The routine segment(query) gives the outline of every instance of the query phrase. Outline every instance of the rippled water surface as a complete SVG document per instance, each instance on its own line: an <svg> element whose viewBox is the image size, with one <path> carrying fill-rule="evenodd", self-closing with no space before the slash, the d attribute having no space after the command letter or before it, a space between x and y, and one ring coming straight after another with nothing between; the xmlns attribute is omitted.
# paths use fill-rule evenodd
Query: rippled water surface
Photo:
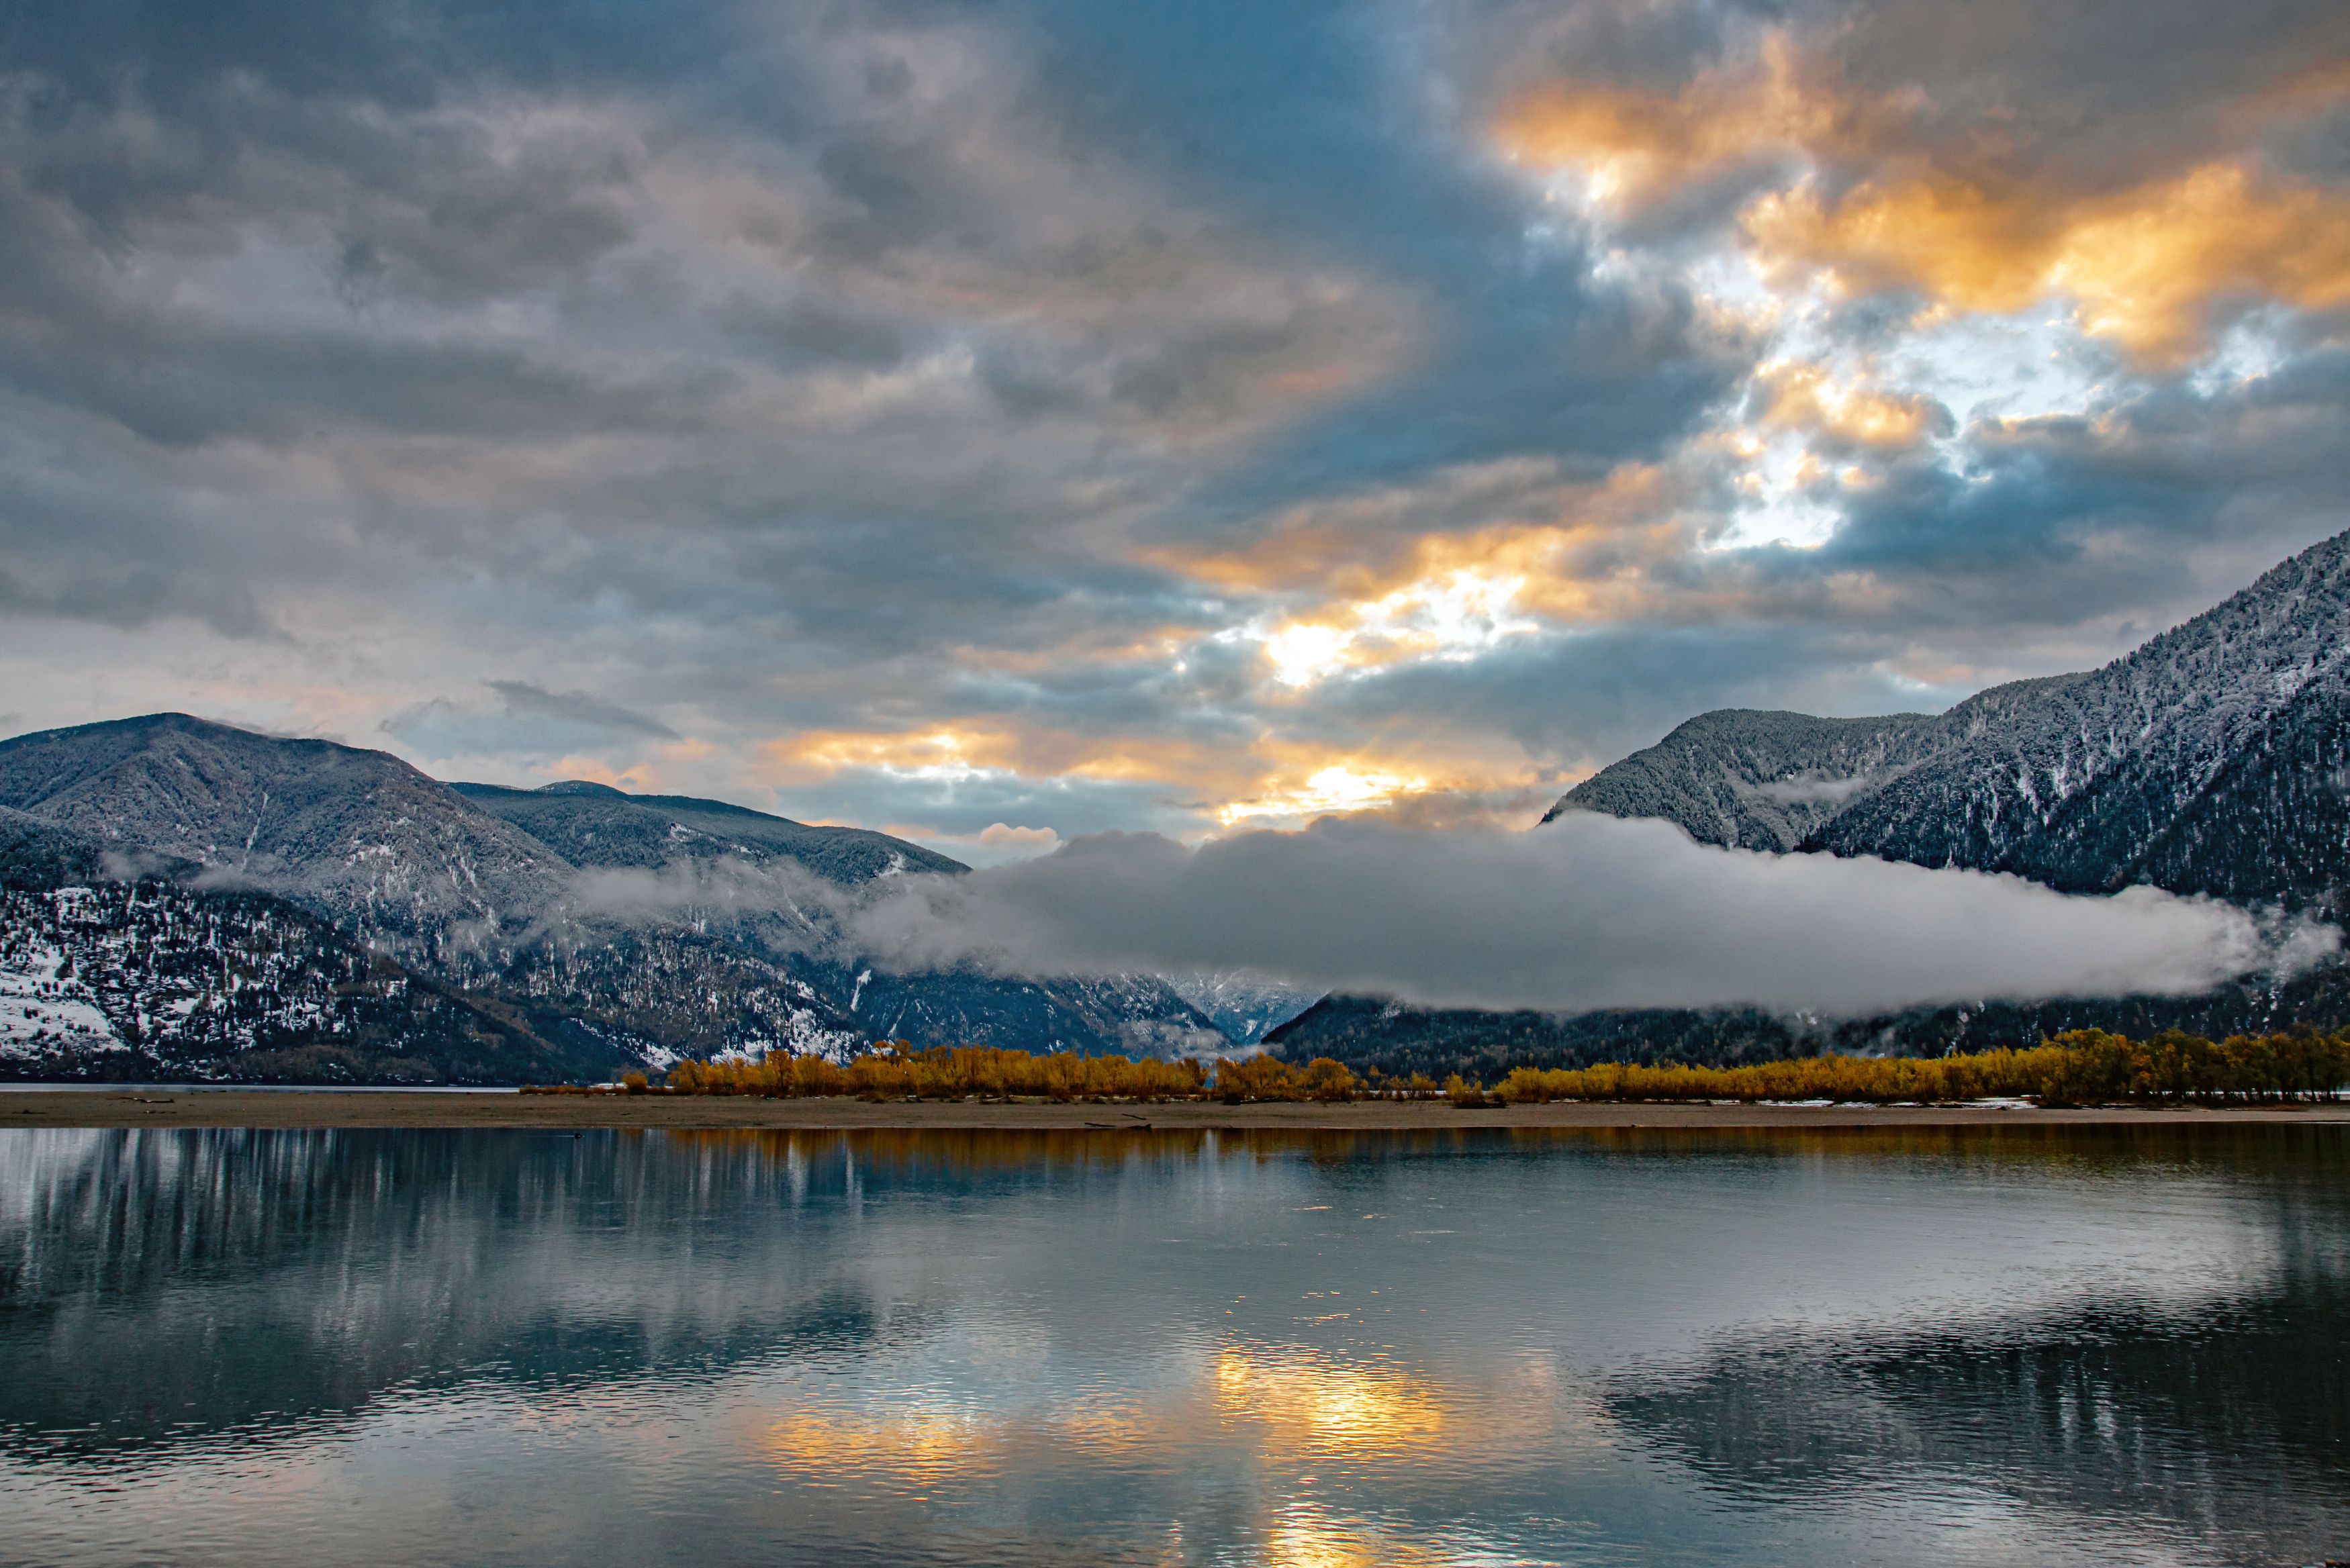
<svg viewBox="0 0 2350 1568"><path fill-rule="evenodd" d="M0 1132L0 1562L767 1563L771 1562L2285 1563L2350 1555L2350 1143L2337 1128L2282 1127L1978 1133L1399 1135Z"/></svg>

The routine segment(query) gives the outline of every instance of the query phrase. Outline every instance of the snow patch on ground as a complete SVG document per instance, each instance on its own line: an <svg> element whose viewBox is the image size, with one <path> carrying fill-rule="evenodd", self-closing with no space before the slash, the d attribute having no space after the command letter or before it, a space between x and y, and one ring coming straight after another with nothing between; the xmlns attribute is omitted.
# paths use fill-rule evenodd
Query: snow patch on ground
<svg viewBox="0 0 2350 1568"><path fill-rule="evenodd" d="M55 945L36 940L18 948L0 968L0 1056L31 1057L61 1051L128 1050L86 986L78 980L59 978L66 956Z"/></svg>
<svg viewBox="0 0 2350 1568"><path fill-rule="evenodd" d="M823 1028L811 1010L802 1009L790 1012L779 1037L753 1036L740 1041L712 1054L711 1060L723 1063L757 1064L772 1054L819 1056L837 1065L846 1065L865 1044L862 1035Z"/></svg>

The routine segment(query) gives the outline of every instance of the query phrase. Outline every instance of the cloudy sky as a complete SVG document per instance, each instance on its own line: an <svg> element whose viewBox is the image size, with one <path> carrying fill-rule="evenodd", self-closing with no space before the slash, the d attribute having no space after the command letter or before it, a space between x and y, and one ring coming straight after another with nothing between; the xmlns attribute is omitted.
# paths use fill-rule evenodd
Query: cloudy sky
<svg viewBox="0 0 2350 1568"><path fill-rule="evenodd" d="M1930 711L1992 682L2099 663L2350 522L2350 6L2314 4L1389 3L480 0L19 0L0 27L0 732L170 709L388 748L444 778L598 779L901 832L978 862L1113 826L1199 836L1368 806L1428 819L1527 823L1570 782L1711 706Z"/></svg>

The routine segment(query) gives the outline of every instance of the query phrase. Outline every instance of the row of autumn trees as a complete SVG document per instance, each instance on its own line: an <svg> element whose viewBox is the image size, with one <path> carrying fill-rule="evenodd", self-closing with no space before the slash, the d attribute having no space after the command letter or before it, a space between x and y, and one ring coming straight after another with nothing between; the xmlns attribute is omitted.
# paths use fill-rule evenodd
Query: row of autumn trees
<svg viewBox="0 0 2350 1568"><path fill-rule="evenodd" d="M776 1052L757 1062L680 1062L668 1076L669 1093L785 1097L857 1096L870 1099L957 1099L1327 1101L1445 1097L1462 1105L1591 1101L1825 1101L1949 1103L1987 1098L2029 1099L2054 1106L2125 1102L2224 1104L2315 1098L2350 1085L2350 1030L2329 1035L2311 1031L2213 1041L2171 1030L2144 1042L2101 1031L2065 1033L2037 1046L1926 1058L1810 1056L1732 1067L1602 1065L1575 1069L1517 1068L1494 1086L1452 1078L1362 1076L1326 1056L1298 1066L1267 1055L1214 1064L983 1048L878 1048L843 1064ZM623 1081L633 1093L653 1089L640 1075Z"/></svg>
<svg viewBox="0 0 2350 1568"><path fill-rule="evenodd" d="M1988 1098L2031 1099L2050 1106L2126 1102L2219 1104L2302 1100L2327 1096L2350 1083L2350 1031L2328 1035L2311 1031L2214 1041L2170 1030L2142 1042L2095 1029L2062 1033L2038 1046L1926 1058L1869 1058L1838 1055L1792 1059L1727 1068L1609 1064L1573 1070L1517 1069L1492 1094L1510 1104L1557 1100L1818 1100L1885 1103L1950 1103Z"/></svg>
<svg viewBox="0 0 2350 1568"><path fill-rule="evenodd" d="M667 1087L677 1093L777 1097L857 1096L870 1099L1042 1098L1061 1101L1116 1099L1349 1100L1375 1093L1390 1097L1436 1097L1443 1091L1429 1078L1365 1081L1335 1060L1321 1057L1301 1067L1267 1056L1208 1064L1194 1059L1170 1061L1062 1053L1040 1054L986 1047L942 1047L925 1050L893 1048L868 1052L841 1066L816 1056L773 1054L757 1062L681 1062L670 1072Z"/></svg>

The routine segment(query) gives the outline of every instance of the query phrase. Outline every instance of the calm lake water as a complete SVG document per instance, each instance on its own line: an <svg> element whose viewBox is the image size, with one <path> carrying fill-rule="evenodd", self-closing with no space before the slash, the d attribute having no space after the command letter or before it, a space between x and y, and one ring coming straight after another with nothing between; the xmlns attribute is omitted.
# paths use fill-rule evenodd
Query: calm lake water
<svg viewBox="0 0 2350 1568"><path fill-rule="evenodd" d="M1989 1133L1243 1135L0 1132L0 1561L40 1563L2296 1563L2350 1554L2350 1142L2338 1128L2291 1127Z"/></svg>

